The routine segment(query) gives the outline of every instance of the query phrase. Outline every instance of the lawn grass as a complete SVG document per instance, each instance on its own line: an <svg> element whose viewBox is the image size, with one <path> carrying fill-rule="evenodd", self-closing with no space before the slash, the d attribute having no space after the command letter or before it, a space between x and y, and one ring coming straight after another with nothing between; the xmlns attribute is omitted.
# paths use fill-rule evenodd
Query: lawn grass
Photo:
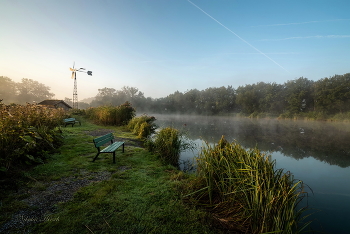
<svg viewBox="0 0 350 234"><path fill-rule="evenodd" d="M116 153L116 164L112 164L112 154L101 154L95 162L91 162L97 152L92 142L95 137L88 134L89 132L104 129L112 130L116 137L126 138L127 143L137 138L124 127L110 127L98 126L80 117L81 126L68 127L62 128L65 139L59 153L50 156L46 163L37 166L23 173L24 178L20 186L20 193L9 192L0 196L1 202L0 227L10 220L11 216L20 210L29 206L22 200L31 196L25 192L34 189L45 192L48 183L70 177L74 177L78 180L93 173L109 172L111 176L107 179L100 181L96 180L88 185L80 188L69 201L58 203L54 212L50 213L45 221L26 227L27 233L219 233L209 223L207 214L183 203L181 191L182 184L188 176L172 166L164 166L156 157L145 149L127 144L123 154L120 149ZM10 233L23 233L24 230L13 228Z"/></svg>

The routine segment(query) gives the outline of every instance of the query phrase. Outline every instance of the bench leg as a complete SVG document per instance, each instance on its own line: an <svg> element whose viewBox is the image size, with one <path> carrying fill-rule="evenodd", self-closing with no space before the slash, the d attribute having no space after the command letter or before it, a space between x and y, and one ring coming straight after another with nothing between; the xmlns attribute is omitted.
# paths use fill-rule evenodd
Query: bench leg
<svg viewBox="0 0 350 234"><path fill-rule="evenodd" d="M100 153L99 151L93 160L93 163L95 161Z"/></svg>
<svg viewBox="0 0 350 234"><path fill-rule="evenodd" d="M123 146L122 149L123 154L124 152L124 144L121 146Z"/></svg>
<svg viewBox="0 0 350 234"><path fill-rule="evenodd" d="M115 150L113 153L113 162L115 165Z"/></svg>

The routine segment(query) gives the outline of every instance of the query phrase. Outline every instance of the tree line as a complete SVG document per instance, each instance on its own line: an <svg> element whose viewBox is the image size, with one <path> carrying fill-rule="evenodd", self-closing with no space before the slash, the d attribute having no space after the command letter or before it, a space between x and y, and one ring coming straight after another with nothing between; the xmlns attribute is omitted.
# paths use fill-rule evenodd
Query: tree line
<svg viewBox="0 0 350 234"><path fill-rule="evenodd" d="M12 103L23 104L27 103L40 102L44 100L54 98L55 94L50 92L50 87L38 82L31 79L24 78L19 82L14 82L9 78L4 76L0 76L0 100L3 100L3 102L8 104Z"/></svg>
<svg viewBox="0 0 350 234"><path fill-rule="evenodd" d="M164 113L199 114L212 115L234 113L240 113L247 115L254 116L265 113L289 118L299 114L309 113L311 117L315 118L340 113L345 113L350 111L350 73L342 75L335 75L331 77L313 81L303 77L288 81L282 84L261 82L240 86L236 89L231 86L213 87L202 90L192 89L185 92L181 92L177 91L163 98L151 99L153 98L145 98L142 92L133 87L124 87L118 91L112 88L107 88L99 89L99 93L91 104L93 106L112 104L113 105L119 105L127 101L131 102L137 111L146 111L154 113Z"/></svg>
<svg viewBox="0 0 350 234"><path fill-rule="evenodd" d="M339 113L346 113L350 111L350 73L342 75L337 75L327 78L323 78L317 81L313 81L303 77L288 81L282 84L261 82L240 86L236 89L231 86L223 87L211 87L204 90L193 89L182 92L177 91L165 97L157 98L145 97L143 93L138 88L125 86L120 90L106 87L98 90L98 93L90 104L84 103L79 104L79 108L95 107L105 105L117 106L129 101L138 112L163 113L170 113L212 115L235 113L241 113L245 115L256 116L265 113L289 118L293 116L308 113L316 118L318 116L333 115ZM29 79L24 79L19 83L15 83L6 77L0 77L0 99L8 99L14 102L20 102L40 101L51 98L55 95L49 92L49 87ZM71 99L67 98L64 100L70 104Z"/></svg>

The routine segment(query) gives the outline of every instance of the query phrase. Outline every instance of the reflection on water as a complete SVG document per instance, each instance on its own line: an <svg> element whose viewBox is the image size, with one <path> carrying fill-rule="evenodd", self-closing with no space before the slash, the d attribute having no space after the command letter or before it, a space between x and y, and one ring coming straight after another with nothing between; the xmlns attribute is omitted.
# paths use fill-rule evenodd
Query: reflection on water
<svg viewBox="0 0 350 234"><path fill-rule="evenodd" d="M247 148L257 147L261 150L270 152L272 158L276 160L277 167L293 173L297 179L303 180L314 191L309 193L308 205L317 213L312 216L315 220L312 226L315 230L327 233L350 233L350 224L349 220L350 214L350 123L337 123L283 120L261 120L242 118L218 117L183 116L155 115L157 124L161 127L170 126L185 130L190 138L194 140L200 147L204 141L211 143L217 143L223 134L228 141L235 140ZM196 153L186 152L181 156L181 160L192 159Z"/></svg>

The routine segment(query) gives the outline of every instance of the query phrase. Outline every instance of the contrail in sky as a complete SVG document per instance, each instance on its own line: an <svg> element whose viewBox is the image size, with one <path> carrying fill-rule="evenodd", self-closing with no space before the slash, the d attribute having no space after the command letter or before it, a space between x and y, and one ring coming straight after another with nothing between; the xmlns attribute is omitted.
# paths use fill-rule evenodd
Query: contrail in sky
<svg viewBox="0 0 350 234"><path fill-rule="evenodd" d="M288 72L290 72L287 70L282 66L275 61L264 53L252 45L237 34L227 27L220 22L205 11L195 4L189 0L186 0L193 5L205 14L216 22L223 27L240 39L242 41L258 52L263 55L270 60L283 69Z"/></svg>
<svg viewBox="0 0 350 234"><path fill-rule="evenodd" d="M268 27L269 26L279 26L296 25L302 24L319 23L327 22L340 21L346 21L350 20L350 19L332 19L334 20L330 20L316 21L312 21L302 22L286 23L277 24L265 25L251 26L254 27L259 27L264 26Z"/></svg>
<svg viewBox="0 0 350 234"><path fill-rule="evenodd" d="M324 36L320 35L315 35L317 36L301 36L293 37L278 39L264 39L260 41L274 41L291 40L298 39L302 39L319 38L317 39L326 38L330 38L334 39L343 38L349 38L350 36L350 35L322 35Z"/></svg>

